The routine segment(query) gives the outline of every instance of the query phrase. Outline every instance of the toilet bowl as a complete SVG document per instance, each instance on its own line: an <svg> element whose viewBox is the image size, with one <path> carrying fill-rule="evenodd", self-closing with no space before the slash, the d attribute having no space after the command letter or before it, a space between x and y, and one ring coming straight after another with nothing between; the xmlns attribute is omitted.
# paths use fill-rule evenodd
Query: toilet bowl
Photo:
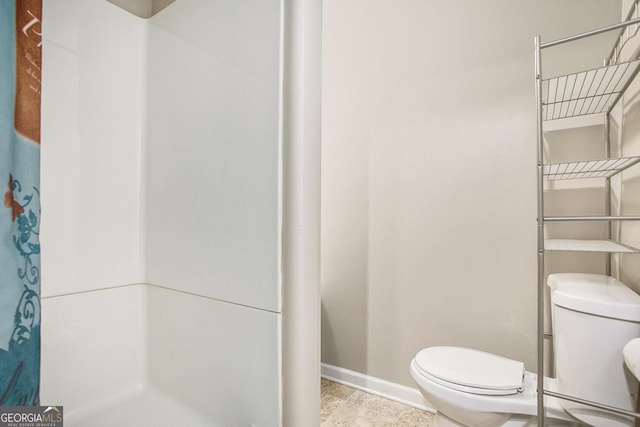
<svg viewBox="0 0 640 427"><path fill-rule="evenodd" d="M486 427L493 426L536 426L537 402L536 392L537 378L535 374L525 371L522 363L487 353L467 348L442 346L428 348L420 351L412 361L410 367L411 374L418 387L427 400L438 409L435 423L435 427L456 426ZM576 421L563 410L559 402L548 396L545 400L546 420L545 424L551 426L570 426ZM547 389L555 389L553 379L545 378Z"/></svg>
<svg viewBox="0 0 640 427"><path fill-rule="evenodd" d="M550 275L547 283L551 291L553 340L556 378L544 378L545 389L629 411L636 409L638 381L624 366L623 348L632 339L640 336L640 296L614 278L602 275L561 273ZM435 426L467 426L471 427L508 426L536 426L537 406L537 375L524 370L524 363L468 348L439 346L422 349L410 363L411 375L421 392L437 411ZM544 396L545 424L550 426L587 425L614 427L634 426L634 418L615 414L551 396Z"/></svg>

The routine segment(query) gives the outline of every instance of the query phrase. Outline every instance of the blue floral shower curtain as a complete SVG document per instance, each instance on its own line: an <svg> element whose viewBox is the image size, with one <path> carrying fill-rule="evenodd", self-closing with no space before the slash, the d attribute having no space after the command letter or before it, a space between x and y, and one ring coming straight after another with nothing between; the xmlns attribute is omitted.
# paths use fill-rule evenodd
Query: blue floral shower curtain
<svg viewBox="0 0 640 427"><path fill-rule="evenodd" d="M39 183L40 133L41 26L42 0L0 0L0 184L4 189L4 202L0 209L0 406L39 405L40 349L40 252L39 235L40 213Z"/></svg>

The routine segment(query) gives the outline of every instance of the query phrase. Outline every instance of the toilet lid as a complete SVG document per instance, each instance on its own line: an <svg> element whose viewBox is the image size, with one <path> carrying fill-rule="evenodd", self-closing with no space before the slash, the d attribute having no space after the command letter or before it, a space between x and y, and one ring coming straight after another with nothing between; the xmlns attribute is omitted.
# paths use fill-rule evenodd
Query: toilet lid
<svg viewBox="0 0 640 427"><path fill-rule="evenodd" d="M467 392L491 395L507 395L516 393L523 388L524 363L501 357L493 354L467 348L439 346L425 349L419 352L415 358L417 367L430 377L434 377L449 386Z"/></svg>

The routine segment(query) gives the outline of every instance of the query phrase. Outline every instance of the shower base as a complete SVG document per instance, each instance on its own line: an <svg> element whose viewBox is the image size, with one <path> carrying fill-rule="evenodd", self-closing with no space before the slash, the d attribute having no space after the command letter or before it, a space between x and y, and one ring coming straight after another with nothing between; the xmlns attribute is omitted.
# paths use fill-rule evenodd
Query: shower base
<svg viewBox="0 0 640 427"><path fill-rule="evenodd" d="M49 406L63 406L65 426L145 427L166 426L281 426L281 366L279 330L280 314L241 306L148 284L136 284L93 291L42 298L42 335L41 404Z"/></svg>
<svg viewBox="0 0 640 427"><path fill-rule="evenodd" d="M192 408L186 406L170 396L152 387L148 387L110 404L101 405L101 407L73 414L69 417L65 416L65 426L97 427L134 426L174 427L180 425L187 425L193 427L217 427L207 417L199 413Z"/></svg>

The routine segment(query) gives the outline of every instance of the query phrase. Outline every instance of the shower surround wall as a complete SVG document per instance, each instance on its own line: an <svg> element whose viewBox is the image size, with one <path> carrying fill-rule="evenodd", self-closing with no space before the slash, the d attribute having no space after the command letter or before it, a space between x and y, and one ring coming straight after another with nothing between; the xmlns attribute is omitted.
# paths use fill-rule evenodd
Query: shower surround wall
<svg viewBox="0 0 640 427"><path fill-rule="evenodd" d="M231 1L189 0L175 3L151 19L148 36L147 137L145 160L146 201L145 206L146 275L149 283L165 286L172 290L153 289L163 315L173 313L170 319L154 319L150 324L149 376L157 386L202 409L221 425L280 425L281 407L281 342L280 209L280 0L239 2ZM182 346L179 358L166 357L174 352L175 339L166 336L169 330ZM212 374L206 387L197 387L204 371ZM182 300L180 310L171 309L176 298Z"/></svg>
<svg viewBox="0 0 640 427"><path fill-rule="evenodd" d="M142 135L145 30L140 20L103 1L63 1L43 2L43 62L43 95L42 112L43 158L41 163L43 220L41 236L44 256L42 266L46 281L43 285L42 322L46 324L43 331L41 392L42 402L54 401L69 408L64 421L70 424L115 399L134 393L146 384L146 340L144 330L148 317L144 309L146 296L142 247L140 194L142 190L140 175Z"/></svg>
<svg viewBox="0 0 640 427"><path fill-rule="evenodd" d="M283 128L293 115L282 118L283 74L287 69L282 50L283 1L249 1L179 0L149 20L139 19L103 0L58 0L45 3L42 182L43 314L42 403L65 405L65 422L70 425L109 421L113 425L141 425L152 416L170 426L190 421L194 425L242 425L277 426L283 422L282 251L283 185ZM319 391L319 355L309 371ZM306 11L310 2L297 0L285 3Z"/></svg>

